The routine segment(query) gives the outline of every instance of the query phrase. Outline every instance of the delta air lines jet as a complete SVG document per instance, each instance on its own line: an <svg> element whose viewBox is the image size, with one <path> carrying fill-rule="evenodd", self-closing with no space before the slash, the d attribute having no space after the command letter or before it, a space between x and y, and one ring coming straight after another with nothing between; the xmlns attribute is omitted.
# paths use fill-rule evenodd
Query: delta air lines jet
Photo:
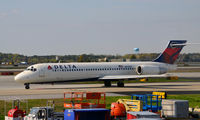
<svg viewBox="0 0 200 120"><path fill-rule="evenodd" d="M116 80L114 81L118 81L117 84L118 87L124 87L124 83L123 80L128 79L148 78L161 77L166 77L165 74L166 73L170 70L174 70L177 66L173 65L175 61L178 57L182 49L186 44L186 40L171 40L166 48L163 53L154 60L149 62L108 62L86 63L45 63L32 65L22 72L16 76L15 77L15 82L19 82L24 84L26 89L30 89L30 84L56 83L59 82L75 82L97 80L102 80L104 81L104 85L107 87L111 86L111 81Z"/></svg>

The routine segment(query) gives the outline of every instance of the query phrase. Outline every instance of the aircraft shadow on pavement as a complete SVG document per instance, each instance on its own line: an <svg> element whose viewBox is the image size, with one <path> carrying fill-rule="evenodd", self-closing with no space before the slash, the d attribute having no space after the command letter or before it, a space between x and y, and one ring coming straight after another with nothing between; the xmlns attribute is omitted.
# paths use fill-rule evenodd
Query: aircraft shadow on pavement
<svg viewBox="0 0 200 120"><path fill-rule="evenodd" d="M48 90L59 89L94 89L97 88L97 89L101 88L99 89L103 88L101 89L109 88L107 89L112 88L121 88L119 89L124 88L147 88L162 89L181 89L183 88L178 88L178 86L191 86L189 85L150 85L136 86L135 85L122 87L118 87L114 85L110 87L99 86L97 87L90 87L82 86L84 87L77 86L79 87L72 87L74 88L70 87L71 88L67 87L61 87L57 86L59 87L54 87L40 88L34 88L37 89L41 89L45 90L50 89ZM177 86L177 88L175 88L172 86ZM169 88L172 87L173 87L174 88Z"/></svg>

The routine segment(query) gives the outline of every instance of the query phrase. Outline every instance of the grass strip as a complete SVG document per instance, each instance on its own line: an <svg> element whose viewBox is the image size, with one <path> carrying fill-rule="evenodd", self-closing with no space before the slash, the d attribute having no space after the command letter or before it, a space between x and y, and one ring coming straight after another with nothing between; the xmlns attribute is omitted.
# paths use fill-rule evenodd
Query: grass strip
<svg viewBox="0 0 200 120"><path fill-rule="evenodd" d="M200 94L190 94L188 95L168 95L168 99L186 100L189 100L189 106L192 107L200 106ZM32 100L28 100L28 114L30 109L30 108L34 107L45 106L47 105L47 102L49 99L48 100L46 99L30 99ZM109 96L107 97L106 98L106 108L109 109L110 109L111 104L112 102L116 102L119 99L131 99L131 96ZM64 110L63 105L64 100L62 99L51 99L55 101L55 111L60 112L62 112ZM4 101L0 101L0 120L3 120L4 118L4 105L5 105ZM10 103L7 103L7 110L6 114L10 108L11 110L12 104L12 102L8 102ZM26 104L21 103L20 107L22 108L20 109L26 110Z"/></svg>

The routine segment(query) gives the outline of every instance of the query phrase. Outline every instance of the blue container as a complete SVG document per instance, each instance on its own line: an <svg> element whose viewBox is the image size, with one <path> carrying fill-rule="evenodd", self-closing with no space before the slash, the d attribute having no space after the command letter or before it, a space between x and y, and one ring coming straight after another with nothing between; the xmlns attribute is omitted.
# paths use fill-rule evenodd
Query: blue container
<svg viewBox="0 0 200 120"><path fill-rule="evenodd" d="M98 108L100 109L66 109L64 112L64 120L110 120L110 110L108 109L104 109Z"/></svg>

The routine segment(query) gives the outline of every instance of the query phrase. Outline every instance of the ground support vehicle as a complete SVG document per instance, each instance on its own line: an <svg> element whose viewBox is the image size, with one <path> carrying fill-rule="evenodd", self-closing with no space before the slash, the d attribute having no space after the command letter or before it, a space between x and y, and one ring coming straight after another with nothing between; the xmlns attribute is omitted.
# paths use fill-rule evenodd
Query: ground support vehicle
<svg viewBox="0 0 200 120"><path fill-rule="evenodd" d="M51 107L33 107L28 115L28 116L25 117L25 120L62 120L64 119L64 115L63 112L54 112L54 109Z"/></svg>
<svg viewBox="0 0 200 120"><path fill-rule="evenodd" d="M162 103L161 105L162 101L162 97L159 97L159 95L146 94L144 95L137 95L135 94L131 96L131 99L134 100L134 99L137 100L141 100L143 104L143 111L148 111L157 112L161 110L162 108Z"/></svg>

